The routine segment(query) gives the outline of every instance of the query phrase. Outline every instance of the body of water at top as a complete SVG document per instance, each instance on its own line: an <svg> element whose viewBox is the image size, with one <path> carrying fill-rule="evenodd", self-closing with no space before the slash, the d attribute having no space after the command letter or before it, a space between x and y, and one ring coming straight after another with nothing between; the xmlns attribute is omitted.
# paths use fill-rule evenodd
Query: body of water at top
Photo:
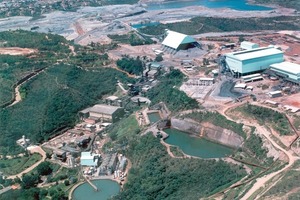
<svg viewBox="0 0 300 200"><path fill-rule="evenodd" d="M172 1L161 3L155 2L157 3L151 3L147 4L147 10L154 10L169 9L173 9L186 7L191 6L204 6L208 8L230 8L235 10L246 11L257 11L272 10L273 8L262 6L249 4L247 0L193 0L187 1L189 0L185 0L183 1Z"/></svg>

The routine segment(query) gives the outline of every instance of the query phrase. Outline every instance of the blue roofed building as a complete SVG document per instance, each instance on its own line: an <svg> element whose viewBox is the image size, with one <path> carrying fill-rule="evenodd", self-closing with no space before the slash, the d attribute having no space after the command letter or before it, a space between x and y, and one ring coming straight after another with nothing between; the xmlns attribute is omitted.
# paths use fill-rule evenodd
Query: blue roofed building
<svg viewBox="0 0 300 200"><path fill-rule="evenodd" d="M99 165L100 157L100 155L98 154L94 154L91 152L81 152L81 156L80 161L81 166L96 167Z"/></svg>

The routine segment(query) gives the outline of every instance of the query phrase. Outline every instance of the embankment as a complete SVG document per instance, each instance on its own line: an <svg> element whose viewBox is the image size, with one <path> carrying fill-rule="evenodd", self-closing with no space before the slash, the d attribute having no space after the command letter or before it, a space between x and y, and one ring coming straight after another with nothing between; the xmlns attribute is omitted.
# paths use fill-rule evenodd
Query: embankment
<svg viewBox="0 0 300 200"><path fill-rule="evenodd" d="M235 148L237 148L242 145L243 141L244 141L242 137L236 133L230 130L219 127L214 125L210 123L199 123L191 119L187 119L187 118L183 119L171 118L171 127L191 134L195 135L199 137L203 137L214 142L215 142L228 146Z"/></svg>

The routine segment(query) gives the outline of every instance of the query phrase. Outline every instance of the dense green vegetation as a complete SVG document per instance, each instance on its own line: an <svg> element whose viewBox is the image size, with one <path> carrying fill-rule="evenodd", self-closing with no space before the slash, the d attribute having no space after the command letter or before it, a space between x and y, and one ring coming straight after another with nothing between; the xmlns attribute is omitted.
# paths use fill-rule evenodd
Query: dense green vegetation
<svg viewBox="0 0 300 200"><path fill-rule="evenodd" d="M279 134L284 135L289 135L294 134L293 130L291 128L287 118L286 119L285 115L277 111L268 108L256 106L255 105L247 104L247 105L239 107L236 110L241 112L246 115L255 118L260 124L264 124L266 123L271 125Z"/></svg>
<svg viewBox="0 0 300 200"><path fill-rule="evenodd" d="M236 133L243 137L245 140L246 138L246 134L243 129L243 124L228 120L227 118L217 112L210 112L204 111L202 112L193 112L185 115L183 116L189 118L193 119L198 122L209 122L217 126L222 127L222 128L231 130Z"/></svg>
<svg viewBox="0 0 300 200"><path fill-rule="evenodd" d="M249 159L252 163L256 163L263 166L263 165L267 165L267 166L272 163L273 160L274 159L267 156L268 150L266 147L264 147L262 139L257 135L253 133L247 138L248 139L244 142L243 149L243 153L247 155L244 155L249 162Z"/></svg>
<svg viewBox="0 0 300 200"><path fill-rule="evenodd" d="M194 159L176 159L169 156L164 146L160 144L159 139L155 138L150 134L142 137L137 141L131 144L128 151L129 157L132 163L132 167L129 173L128 181L124 186L124 190L113 199L120 199L124 200L128 199L187 199L192 200L207 196L235 182L240 179L245 175L245 171L240 167L226 163L222 161Z"/></svg>
<svg viewBox="0 0 300 200"><path fill-rule="evenodd" d="M28 57L14 56L4 56L0 57L0 76L1 86L0 90L1 94L0 102L11 98L13 90L11 86L21 79L25 75L32 71L41 67L46 67L45 71L23 84L20 90L22 97L22 101L14 106L0 109L0 127L1 131L0 140L0 152L13 154L16 150L16 141L24 134L34 142L40 142L49 138L58 130L74 125L78 111L97 102L104 95L115 91L115 86L118 79L125 83L130 80L125 74L110 68L101 68L109 60L107 54L101 54L97 47L85 47L75 46L75 54L69 50L69 46L73 45L62 37L49 34L41 34L18 30L19 31L6 32L0 33L0 41L5 42L5 46L11 46L33 48L37 49L38 53L33 56ZM6 91L5 95L2 95L2 91Z"/></svg>
<svg viewBox="0 0 300 200"><path fill-rule="evenodd" d="M165 29L168 29L186 34L192 35L211 32L217 32L242 31L269 30L297 30L300 28L299 17L295 16L278 16L280 17L264 18L225 18L203 17L197 17L193 18L189 21L164 24L159 24L155 26L150 26L140 29L141 32L146 34L153 35L160 35L164 33Z"/></svg>
<svg viewBox="0 0 300 200"><path fill-rule="evenodd" d="M40 142L47 139L54 134L54 131L62 128L73 126L76 119L76 113L80 110L95 103L104 95L115 91L115 87L118 77L123 78L124 74L113 69L107 68L100 69L96 72L86 71L79 68L61 64L50 68L43 73L27 82L22 88L27 93L25 98L20 104L0 110L0 124L1 133L0 140L1 151L5 150L12 152L15 145L15 141L23 135L25 129L28 137L34 142ZM31 117L27 117L29 113Z"/></svg>
<svg viewBox="0 0 300 200"><path fill-rule="evenodd" d="M117 66L121 69L126 71L130 74L141 75L143 71L145 66L144 62L139 58L141 57L134 58L126 55L122 57L123 58L117 61Z"/></svg>
<svg viewBox="0 0 300 200"><path fill-rule="evenodd" d="M130 33L122 35L109 35L107 36L113 40L113 41L121 43L130 44L132 46L143 45L148 44L152 44L155 42L148 37L143 37L133 32L130 32Z"/></svg>
<svg viewBox="0 0 300 200"><path fill-rule="evenodd" d="M0 166L1 172L2 172L6 175L12 175L17 174L23 171L27 168L31 166L35 163L41 159L41 158L40 154L34 154L32 155L26 155L21 157L17 157L9 159L0 159Z"/></svg>
<svg viewBox="0 0 300 200"><path fill-rule="evenodd" d="M59 59L63 59L68 57L70 55L70 51L68 47L69 43L63 37L49 34L40 34L19 30L17 31L12 31L0 32L0 43L2 43L4 47L11 47L32 48L37 50L37 53L34 53L34 55L20 56L0 55L0 83L1 87L0 92L0 106L6 102L10 101L14 93L13 85L22 78L31 73L39 69L51 66Z"/></svg>
<svg viewBox="0 0 300 200"><path fill-rule="evenodd" d="M179 147L175 146L170 146L170 150L173 154L174 156L179 157L183 157L184 155L182 151Z"/></svg>
<svg viewBox="0 0 300 200"><path fill-rule="evenodd" d="M178 70L171 70L171 72L164 76L160 78L160 83L154 87L149 90L146 95L151 101L152 105L156 104L160 102L164 102L171 111L176 111L190 109L198 108L199 106L197 101L196 100L189 97L182 91L181 91L176 87L179 87L182 83L184 79L184 75Z"/></svg>
<svg viewBox="0 0 300 200"><path fill-rule="evenodd" d="M255 0L256 3L264 4L273 5L275 4L280 6L294 9L299 10L300 10L300 1L298 0Z"/></svg>

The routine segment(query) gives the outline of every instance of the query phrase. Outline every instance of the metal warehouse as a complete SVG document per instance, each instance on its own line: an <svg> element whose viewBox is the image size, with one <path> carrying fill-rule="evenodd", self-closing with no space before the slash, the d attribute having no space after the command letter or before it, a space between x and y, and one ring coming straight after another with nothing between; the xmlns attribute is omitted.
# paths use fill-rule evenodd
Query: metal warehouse
<svg viewBox="0 0 300 200"><path fill-rule="evenodd" d="M253 73L262 71L268 68L272 64L282 62L284 61L283 52L280 50L274 47L270 46L271 47L264 47L248 50L236 52L226 54L225 57L226 65L233 74L238 75L244 75L251 74Z"/></svg>
<svg viewBox="0 0 300 200"><path fill-rule="evenodd" d="M169 48L173 50L184 50L190 48L192 48L199 45L196 41L195 39L190 36L180 33L174 31L166 30L166 33L167 35L162 44L165 48Z"/></svg>
<svg viewBox="0 0 300 200"><path fill-rule="evenodd" d="M285 80L290 81L295 83L300 84L300 65L298 64L287 62L283 62L279 63L273 64L270 66L270 70L272 70L277 75L284 78Z"/></svg>

